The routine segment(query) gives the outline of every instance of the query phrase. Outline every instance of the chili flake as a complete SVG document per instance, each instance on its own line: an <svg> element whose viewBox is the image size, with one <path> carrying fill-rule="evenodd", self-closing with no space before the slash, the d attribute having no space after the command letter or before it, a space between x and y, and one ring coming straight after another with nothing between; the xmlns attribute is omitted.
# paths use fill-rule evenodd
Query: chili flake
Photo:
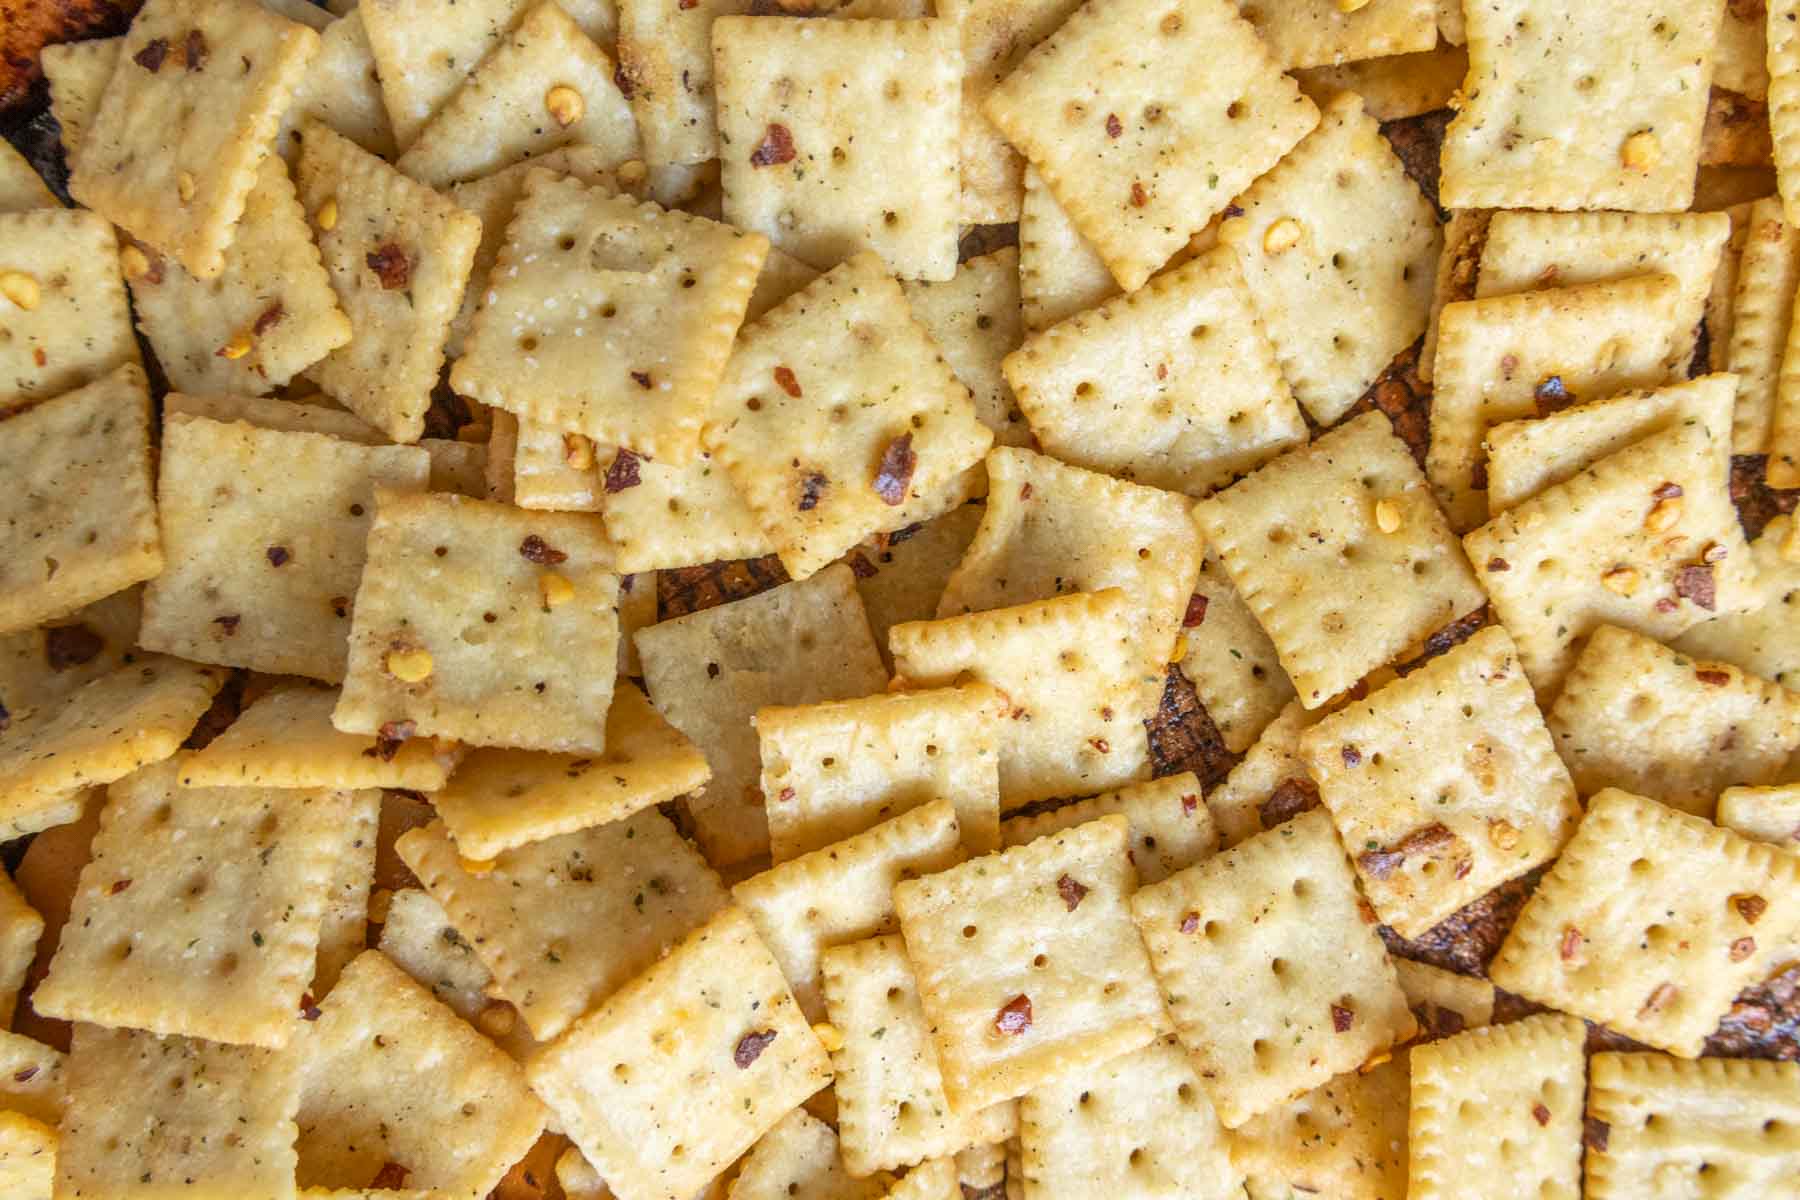
<svg viewBox="0 0 1800 1200"><path fill-rule="evenodd" d="M760 1057L763 1052L778 1036L778 1031L771 1029L758 1031L752 1031L742 1036L733 1050L733 1062L739 1069L747 1069Z"/></svg>
<svg viewBox="0 0 1800 1200"><path fill-rule="evenodd" d="M1030 1029L1032 1022L1032 1006L1028 996L1022 994L1014 997L999 1009L993 1024L996 1032L1009 1035L1019 1035Z"/></svg>
<svg viewBox="0 0 1800 1200"><path fill-rule="evenodd" d="M764 137L751 154L750 162L753 167L761 167L786 164L794 160L796 153L791 133L786 126L778 123L767 124Z"/></svg>
<svg viewBox="0 0 1800 1200"><path fill-rule="evenodd" d="M912 448L912 434L908 432L890 442L884 451L873 485L876 492L887 505L896 506L904 502L917 462L917 457Z"/></svg>
<svg viewBox="0 0 1800 1200"><path fill-rule="evenodd" d="M1065 873L1059 877L1056 884L1058 892L1068 911L1074 911L1089 892L1089 888Z"/></svg>

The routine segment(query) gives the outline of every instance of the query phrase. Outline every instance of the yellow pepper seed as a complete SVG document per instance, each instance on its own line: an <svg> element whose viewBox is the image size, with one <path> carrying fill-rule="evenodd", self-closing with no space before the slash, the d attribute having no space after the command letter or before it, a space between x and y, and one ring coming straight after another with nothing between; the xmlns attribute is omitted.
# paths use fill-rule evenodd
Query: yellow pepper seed
<svg viewBox="0 0 1800 1200"><path fill-rule="evenodd" d="M217 352L218 356L230 360L237 360L246 357L253 347L253 339L248 332L241 331L236 334Z"/></svg>
<svg viewBox="0 0 1800 1200"><path fill-rule="evenodd" d="M1263 250L1272 254L1282 253L1294 247L1300 242L1303 232L1300 223L1291 217L1283 217L1270 224L1265 231L1263 239Z"/></svg>
<svg viewBox="0 0 1800 1200"><path fill-rule="evenodd" d="M128 278L138 278L148 273L150 266L149 259L137 245L126 244L120 252L121 269Z"/></svg>
<svg viewBox="0 0 1800 1200"><path fill-rule="evenodd" d="M1602 577L1602 583L1609 591L1622 596L1631 596L1637 591L1641 583L1641 577L1638 571L1628 566L1620 566L1607 571Z"/></svg>
<svg viewBox="0 0 1800 1200"><path fill-rule="evenodd" d="M1373 515L1377 527L1384 533L1395 533L1400 527L1402 522L1400 507L1394 500L1384 498L1375 503Z"/></svg>
<svg viewBox="0 0 1800 1200"><path fill-rule="evenodd" d="M1370 0L1336 0L1336 7L1340 13L1349 14L1356 12L1367 6Z"/></svg>
<svg viewBox="0 0 1800 1200"><path fill-rule="evenodd" d="M540 589L545 609L555 608L573 599L574 591L572 583L564 576L554 573L546 573L540 579Z"/></svg>
<svg viewBox="0 0 1800 1200"><path fill-rule="evenodd" d="M1520 838L1520 830L1507 820L1498 818L1488 820L1488 836L1493 845L1501 851L1509 851L1518 845Z"/></svg>
<svg viewBox="0 0 1800 1200"><path fill-rule="evenodd" d="M329 197L319 207L315 216L316 223L321 230L328 231L334 229L338 222L339 213L338 204L335 197Z"/></svg>
<svg viewBox="0 0 1800 1200"><path fill-rule="evenodd" d="M844 1046L844 1036L837 1027L828 1022L821 1022L812 1025L812 1031L827 1052L835 1052Z"/></svg>
<svg viewBox="0 0 1800 1200"><path fill-rule="evenodd" d="M421 682L431 676L433 669L433 659L428 651L421 649L393 650L386 655L386 666L389 673L403 682L410 683Z"/></svg>
<svg viewBox="0 0 1800 1200"><path fill-rule="evenodd" d="M496 859L470 859L463 856L460 860L460 866L465 874L476 877L484 876L490 873L495 869Z"/></svg>
<svg viewBox="0 0 1800 1200"><path fill-rule="evenodd" d="M1621 150L1621 160L1624 166L1631 170L1647 172L1659 163L1661 155L1660 142L1654 134L1648 131L1640 131L1629 136L1625 141Z"/></svg>
<svg viewBox="0 0 1800 1200"><path fill-rule="evenodd" d="M1683 499L1679 496L1673 496L1658 501L1651 509L1645 520L1645 529L1654 533L1666 531L1678 522L1684 509Z"/></svg>
<svg viewBox="0 0 1800 1200"><path fill-rule="evenodd" d="M563 438L565 464L574 470L587 470L595 466L594 442L586 436L576 433L564 433Z"/></svg>
<svg viewBox="0 0 1800 1200"><path fill-rule="evenodd" d="M192 200L196 194L197 184L193 174L183 171L178 174L177 182L179 195L182 202L186 203Z"/></svg>
<svg viewBox="0 0 1800 1200"><path fill-rule="evenodd" d="M1189 648L1188 637L1184 634L1179 634L1176 639L1170 661L1175 662L1183 662L1187 656Z"/></svg>
<svg viewBox="0 0 1800 1200"><path fill-rule="evenodd" d="M548 90L545 96L546 109L559 126L566 128L581 120L585 112L585 102L581 94L575 89L566 85L557 85Z"/></svg>
<svg viewBox="0 0 1800 1200"><path fill-rule="evenodd" d="M36 278L22 272L10 271L0 274L0 293L18 307L27 311L36 310L41 299L41 290Z"/></svg>

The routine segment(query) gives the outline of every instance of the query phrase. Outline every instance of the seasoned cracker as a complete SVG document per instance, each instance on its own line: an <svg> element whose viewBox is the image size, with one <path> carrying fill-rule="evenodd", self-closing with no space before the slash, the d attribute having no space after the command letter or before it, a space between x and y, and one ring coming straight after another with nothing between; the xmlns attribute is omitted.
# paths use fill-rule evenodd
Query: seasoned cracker
<svg viewBox="0 0 1800 1200"><path fill-rule="evenodd" d="M933 618L946 585L974 538L986 510L982 504L961 504L923 523L868 539L845 557L857 574L857 588L863 599L871 630L889 668L888 633L896 624Z"/></svg>
<svg viewBox="0 0 1800 1200"><path fill-rule="evenodd" d="M839 1136L831 1126L797 1108L782 1119L755 1144L736 1167L736 1175L728 1190L728 1200L877 1200L885 1194L891 1176L880 1174L858 1179L849 1175L839 1153Z"/></svg>
<svg viewBox="0 0 1800 1200"><path fill-rule="evenodd" d="M974 1191L984 1191L990 1188L1000 1186L1004 1181L1006 1152L1003 1144L991 1143L972 1145L956 1153L954 1160L960 1184Z"/></svg>
<svg viewBox="0 0 1800 1200"><path fill-rule="evenodd" d="M335 832L335 868L326 888L325 905L321 920L316 963L308 993L317 999L329 993L345 966L366 948L368 936L368 923L378 848L382 793L374 788L349 792L350 811Z"/></svg>
<svg viewBox="0 0 1800 1200"><path fill-rule="evenodd" d="M1718 792L1731 785L1761 786L1783 780L1789 758L1800 750L1800 694L1725 663L1691 659L1645 635L1603 624L1593 632L1568 674L1548 718L1557 748L1584 796L1612 788L1630 791L1704 818L1711 815Z"/></svg>
<svg viewBox="0 0 1800 1200"><path fill-rule="evenodd" d="M1273 348L1231 251L1221 248L1160 276L1140 290L1114 298L1030 337L1002 365L1038 440L1051 452L1076 464L1154 486L1203 495L1306 439L1306 426L1278 366Z"/></svg>
<svg viewBox="0 0 1800 1200"><path fill-rule="evenodd" d="M64 1076L65 1054L48 1045L17 1033L0 1031L0 1104L7 1112L15 1112L52 1125L59 1121L65 1108L66 1084Z"/></svg>
<svg viewBox="0 0 1800 1200"><path fill-rule="evenodd" d="M1790 936L1800 912L1800 858L1738 836L1649 799L1610 789L1592 798L1574 838L1531 896L1489 969L1495 984L1533 1001L1604 1024L1620 1034L1685 1057L1696 1057L1739 991L1767 974L1770 953Z"/></svg>
<svg viewBox="0 0 1800 1200"><path fill-rule="evenodd" d="M518 507L545 511L602 512L605 474L617 451L597 444L582 434L566 432L534 419L516 419L518 428L512 468L513 502Z"/></svg>
<svg viewBox="0 0 1800 1200"><path fill-rule="evenodd" d="M1271 829L1319 803L1318 789L1309 774L1299 749L1301 736L1324 712L1309 712L1296 700L1290 700L1260 733L1222 783L1205 796L1206 803L1220 829L1221 846L1230 847L1255 834Z"/></svg>
<svg viewBox="0 0 1800 1200"><path fill-rule="evenodd" d="M320 48L295 91L277 137L275 152L291 159L297 152L303 136L301 126L309 119L318 120L378 157L391 158L396 152L395 136L382 93L382 86L362 13L356 10L334 20L320 31ZM310 0L292 0L312 9Z"/></svg>
<svg viewBox="0 0 1800 1200"><path fill-rule="evenodd" d="M0 871L0 1030L10 1028L19 995L45 927L44 918L26 902L11 877ZM0 1073L0 1102L5 1100L4 1073Z"/></svg>
<svg viewBox="0 0 1800 1200"><path fill-rule="evenodd" d="M1013 246L962 261L951 280L936 283L909 280L902 283L911 312L938 347L958 379L972 392L979 418L993 431L996 445L1024 445L1030 441L1031 432L1002 372L1002 359L1019 346L1023 336L1018 249Z"/></svg>
<svg viewBox="0 0 1800 1200"><path fill-rule="evenodd" d="M1362 97L1365 112L1379 121L1401 120L1449 107L1468 72L1467 53L1459 46L1441 42L1432 49L1294 71L1294 75L1303 92L1322 107L1338 91L1351 91ZM1460 0L1443 0L1455 6L1460 16Z"/></svg>
<svg viewBox="0 0 1800 1200"><path fill-rule="evenodd" d="M1123 289L1135 290L1236 194L1275 163L1318 123L1318 111L1281 68L1230 0L1183 0L1173 7L1149 0L1110 0L1078 10L989 94L982 111L1037 169L1078 230L1090 241ZM1195 55L1205 56L1209 70L1190 70ZM1122 135L1110 135L1108 118Z"/></svg>
<svg viewBox="0 0 1800 1200"><path fill-rule="evenodd" d="M928 1160L910 1168L899 1181L889 1186L885 1194L886 1200L964 1200L955 1160L951 1155Z"/></svg>
<svg viewBox="0 0 1800 1200"><path fill-rule="evenodd" d="M1713 86L1736 92L1753 100L1766 100L1770 81L1767 58L1766 12L1762 4L1728 3L1722 15L1714 47Z"/></svg>
<svg viewBox="0 0 1800 1200"><path fill-rule="evenodd" d="M1443 309L1447 304L1473 298L1478 275L1479 259L1493 213L1492 209L1460 209L1451 211L1444 227L1444 246L1437 268L1430 313L1417 365L1418 378L1428 383L1433 381L1438 333Z"/></svg>
<svg viewBox="0 0 1800 1200"><path fill-rule="evenodd" d="M729 907L533 1058L528 1070L533 1089L551 1106L564 1129L590 1162L623 1194L650 1200L688 1200L791 1110L832 1078L826 1053L802 1016L775 962L741 909Z"/></svg>
<svg viewBox="0 0 1800 1200"><path fill-rule="evenodd" d="M0 214L43 208L59 208L60 202L27 159L8 143L0 149Z"/></svg>
<svg viewBox="0 0 1800 1200"><path fill-rule="evenodd" d="M602 517L622 571L635 572L695 566L713 562L763 557L775 551L774 543L715 457L704 452L683 467L633 457L638 483L630 484L630 468L623 468L615 477L621 486L617 492L604 492L605 475L601 479L603 498ZM596 455L611 476L618 454L596 446Z"/></svg>
<svg viewBox="0 0 1800 1200"><path fill-rule="evenodd" d="M236 394L191 395L179 392L171 392L163 397L162 410L165 420L172 415L196 416L227 424L243 422L261 429L322 434L341 440L369 446L384 446L389 444L385 436L371 425L345 410L322 403L301 403L277 398Z"/></svg>
<svg viewBox="0 0 1800 1200"><path fill-rule="evenodd" d="M1256 3L1242 5L1244 17L1254 25L1278 63L1288 69L1312 67L1431 50L1438 38L1438 0L1373 0L1349 11L1335 0L1289 0L1270 9Z"/></svg>
<svg viewBox="0 0 1800 1200"><path fill-rule="evenodd" d="M1770 77L1767 95L1774 165L1780 198L1788 221L1800 220L1800 177L1795 172L1800 166L1800 83L1800 29L1796 29L1795 19L1800 10L1793 0L1775 0L1765 6L1767 17L1764 28L1767 40L1765 64Z"/></svg>
<svg viewBox="0 0 1800 1200"><path fill-rule="evenodd" d="M1752 203L1734 291L1726 367L1738 378L1738 401L1732 431L1733 449L1741 453L1763 453L1768 447L1768 437L1792 323L1794 292L1800 285L1800 230L1785 218L1779 198L1767 197Z"/></svg>
<svg viewBox="0 0 1800 1200"><path fill-rule="evenodd" d="M1249 1200L1291 1200L1295 1194L1330 1194L1338 1200L1402 1200L1406 1196L1408 1161L1407 1130L1409 1076L1404 1052L1371 1070L1346 1073L1292 1101L1248 1121L1231 1131L1232 1160L1246 1175Z"/></svg>
<svg viewBox="0 0 1800 1200"><path fill-rule="evenodd" d="M500 44L526 7L527 0L374 0L360 6L385 106L398 149L409 147L427 122L463 84L492 48Z"/></svg>
<svg viewBox="0 0 1800 1200"><path fill-rule="evenodd" d="M1719 825L1749 840L1766 842L1793 849L1800 840L1800 783L1756 787L1734 787L1725 789L1719 796L1716 817Z"/></svg>
<svg viewBox="0 0 1800 1200"><path fill-rule="evenodd" d="M168 565L146 588L141 642L145 647L208 662L338 682L343 679L352 605L365 561L365 539L373 519L376 487L424 487L429 458L418 448L356 445L320 434L278 431L186 415L164 417L158 516Z"/></svg>
<svg viewBox="0 0 1800 1200"><path fill-rule="evenodd" d="M1750 232L1750 219L1754 200L1744 200L1721 208L1731 220L1731 232L1722 251L1704 307L1704 319L1708 332L1708 345L1704 362L1697 361L1689 367L1718 371L1729 370L1729 350L1734 332L1733 305L1745 248Z"/></svg>
<svg viewBox="0 0 1800 1200"><path fill-rule="evenodd" d="M1067 804L1049 811L1012 817L1001 824L1001 841L1006 847L1016 846L1115 813L1123 814L1130 824L1130 857L1140 884L1156 883L1218 851L1220 834L1208 807L1202 801L1199 780L1192 772L1183 772Z"/></svg>
<svg viewBox="0 0 1800 1200"><path fill-rule="evenodd" d="M109 37L65 43L43 47L41 64L49 86L51 110L59 125L66 158L71 161L99 106L101 98L119 60L124 37Z"/></svg>
<svg viewBox="0 0 1800 1200"><path fill-rule="evenodd" d="M1180 660L1181 673L1190 681L1229 752L1243 754L1294 697L1294 687L1280 663L1276 648L1232 583L1217 553L1207 552L1203 559L1177 645L1185 641L1186 653Z"/></svg>
<svg viewBox="0 0 1800 1200"><path fill-rule="evenodd" d="M18 1112L0 1111L0 1185L19 1200L52 1200L55 1175L55 1160L60 1136L56 1126Z"/></svg>
<svg viewBox="0 0 1800 1200"><path fill-rule="evenodd" d="M438 903L419 887L405 887L391 892L377 945L381 953L459 1016L472 1024L494 1003L487 994L494 980L466 937L459 932Z"/></svg>
<svg viewBox="0 0 1800 1200"><path fill-rule="evenodd" d="M1497 990L1491 982L1408 959L1393 958L1397 977L1420 1029L1421 1039L1450 1037L1467 1029L1485 1027L1493 1022Z"/></svg>
<svg viewBox="0 0 1800 1200"><path fill-rule="evenodd" d="M0 407L9 408L53 397L104 377L121 366L140 362L124 286L119 276L117 246L112 227L95 213L49 208L0 214L0 270L29 308L9 293L0 305L6 338L0 345Z"/></svg>
<svg viewBox="0 0 1800 1200"><path fill-rule="evenodd" d="M1025 330L1037 334L1077 313L1095 307L1121 292L1105 263L1077 229L1035 168L1025 167L1024 188L1019 227L1020 287Z"/></svg>

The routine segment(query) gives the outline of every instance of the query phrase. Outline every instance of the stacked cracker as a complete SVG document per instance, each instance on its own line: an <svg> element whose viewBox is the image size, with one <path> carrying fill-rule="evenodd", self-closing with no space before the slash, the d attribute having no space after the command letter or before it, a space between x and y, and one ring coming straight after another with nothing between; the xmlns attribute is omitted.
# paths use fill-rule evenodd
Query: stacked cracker
<svg viewBox="0 0 1800 1200"><path fill-rule="evenodd" d="M74 210L15 155L0 162L0 457L17 480L0 507L0 824L29 843L1 895L0 1163L9 1197L623 1197L1290 1196L1785 1195L1800 1164L1800 1068L1706 1054L1743 990L1795 970L1800 824L1800 524L1781 516L1746 536L1731 456L1778 488L1800 482L1789 358L1800 257L1787 172L1792 7L1674 3L1142 0L766 5L717 0L372 0L340 17L291 0L150 0L127 34L45 54ZM1422 961L1467 914L1531 890L1489 966ZM1428 199L1380 124L1449 106L1438 193ZM1219 753L1175 762L1158 711L1191 691ZM1428 439L1389 401L1411 362L1432 384ZM974 254L958 252L962 224L1012 225ZM1649 1048L1588 1055L1591 1025ZM703 577L726 602L669 604ZM1739 128L1766 96L1772 138Z"/></svg>

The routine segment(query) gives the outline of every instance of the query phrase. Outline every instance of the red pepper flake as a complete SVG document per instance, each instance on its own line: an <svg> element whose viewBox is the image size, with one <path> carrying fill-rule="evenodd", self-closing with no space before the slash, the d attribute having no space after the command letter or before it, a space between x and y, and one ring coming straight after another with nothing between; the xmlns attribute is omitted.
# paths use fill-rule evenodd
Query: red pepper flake
<svg viewBox="0 0 1800 1200"><path fill-rule="evenodd" d="M687 11L692 9L697 6L699 0L677 0L677 6L680 11Z"/></svg>
<svg viewBox="0 0 1800 1200"><path fill-rule="evenodd" d="M51 628L45 631L45 658L50 670L59 673L73 666L84 665L94 659L104 648L104 641L99 635L85 625L78 624Z"/></svg>
<svg viewBox="0 0 1800 1200"><path fill-rule="evenodd" d="M1032 1007L1028 996L1022 994L1014 997L999 1009L993 1024L996 1032L1009 1035L1019 1035L1030 1029L1032 1022Z"/></svg>
<svg viewBox="0 0 1800 1200"><path fill-rule="evenodd" d="M641 485L640 458L633 452L625 448L620 448L609 466L604 479L604 489L607 494L614 494Z"/></svg>
<svg viewBox="0 0 1800 1200"><path fill-rule="evenodd" d="M1653 490L1652 494L1655 499L1662 500L1679 498L1684 495L1684 488L1676 482L1666 481Z"/></svg>
<svg viewBox="0 0 1800 1200"><path fill-rule="evenodd" d="M1204 622L1209 605L1209 599L1205 594L1196 593L1190 596L1182 622L1183 628L1195 628L1201 626Z"/></svg>
<svg viewBox="0 0 1800 1200"><path fill-rule="evenodd" d="M1265 829L1273 828L1319 805L1320 801L1318 790L1309 778L1290 778L1283 781L1258 808L1260 818Z"/></svg>
<svg viewBox="0 0 1800 1200"><path fill-rule="evenodd" d="M847 557L847 562L855 577L865 579L874 577L878 574L878 570L860 550L853 550Z"/></svg>
<svg viewBox="0 0 1800 1200"><path fill-rule="evenodd" d="M801 477L801 493L797 505L798 511L810 511L816 508L829 485L829 480L824 474L817 472L808 472Z"/></svg>
<svg viewBox="0 0 1800 1200"><path fill-rule="evenodd" d="M1197 912L1189 911L1182 915L1178 925L1179 931L1185 934L1191 934L1197 931L1199 927L1199 918Z"/></svg>
<svg viewBox="0 0 1800 1200"><path fill-rule="evenodd" d="M1701 561L1710 564L1722 561L1728 556L1728 548L1716 542L1709 542L1701 553Z"/></svg>
<svg viewBox="0 0 1800 1200"><path fill-rule="evenodd" d="M365 256L366 265L377 277L384 290L398 290L406 287L410 280L411 264L405 253L396 243L386 242Z"/></svg>
<svg viewBox="0 0 1800 1200"><path fill-rule="evenodd" d="M192 29L186 36L184 47L185 67L188 72L196 72L202 70L208 53L208 47L204 34L199 29Z"/></svg>
<svg viewBox="0 0 1800 1200"><path fill-rule="evenodd" d="M1350 1031L1354 1023L1355 1015L1354 1010L1342 1004L1331 1004L1330 1010L1334 1032L1343 1033Z"/></svg>
<svg viewBox="0 0 1800 1200"><path fill-rule="evenodd" d="M1766 899L1756 894L1740 894L1732 898L1732 905L1746 923L1755 924L1767 910L1768 904Z"/></svg>
<svg viewBox="0 0 1800 1200"><path fill-rule="evenodd" d="M1741 962L1750 957L1756 950L1756 943L1753 937L1746 936L1735 940L1731 943L1729 953L1729 960L1734 963Z"/></svg>
<svg viewBox="0 0 1800 1200"><path fill-rule="evenodd" d="M616 87L627 101L634 97L635 86L630 74L626 71L625 64L621 61L615 68L613 79Z"/></svg>
<svg viewBox="0 0 1800 1200"><path fill-rule="evenodd" d="M1603 1153L1608 1148L1610 1135L1610 1123L1588 1115L1584 1118L1583 1137L1583 1144L1588 1149Z"/></svg>
<svg viewBox="0 0 1800 1200"><path fill-rule="evenodd" d="M1646 999L1640 1014L1660 1012L1667 1008L1679 995L1679 988L1671 982L1665 981L1656 986Z"/></svg>
<svg viewBox="0 0 1800 1200"><path fill-rule="evenodd" d="M1019 496L1020 500L1028 500L1032 497L1033 491L1033 486L1029 481L1021 485Z"/></svg>
<svg viewBox="0 0 1800 1200"><path fill-rule="evenodd" d="M218 626L224 636L234 636L241 620L241 615L232 614L215 617L211 623Z"/></svg>
<svg viewBox="0 0 1800 1200"><path fill-rule="evenodd" d="M1359 915L1364 923L1368 925L1378 925L1378 917L1373 907L1365 897L1358 895L1357 904Z"/></svg>
<svg viewBox="0 0 1800 1200"><path fill-rule="evenodd" d="M348 616L349 598L344 596L333 596L328 602L335 616L341 619Z"/></svg>
<svg viewBox="0 0 1800 1200"><path fill-rule="evenodd" d="M1656 612L1661 613L1666 613L1674 611L1678 607L1678 603L1674 598L1665 597L1656 601L1653 607Z"/></svg>
<svg viewBox="0 0 1800 1200"><path fill-rule="evenodd" d="M402 745L417 732L416 722L412 720L386 721L379 728L375 747L365 753L378 757L384 762L392 762Z"/></svg>
<svg viewBox="0 0 1800 1200"><path fill-rule="evenodd" d="M1362 756L1356 746L1346 744L1341 749L1340 753L1343 763L1348 767L1358 767L1362 761Z"/></svg>
<svg viewBox="0 0 1800 1200"><path fill-rule="evenodd" d="M1056 886L1059 894L1065 904L1067 911L1074 911L1089 892L1089 888L1065 873L1058 878Z"/></svg>
<svg viewBox="0 0 1800 1200"><path fill-rule="evenodd" d="M1578 928L1571 926L1565 926L1560 943L1559 953L1562 961L1569 961L1575 958L1580 952L1585 943L1585 937Z"/></svg>
<svg viewBox="0 0 1800 1200"><path fill-rule="evenodd" d="M1108 740L1103 738L1091 738L1089 741L1096 751L1103 754L1110 753L1110 744Z"/></svg>
<svg viewBox="0 0 1800 1200"><path fill-rule="evenodd" d="M39 1067L33 1065L22 1068L13 1075L14 1082L23 1083L30 1081L39 1071Z"/></svg>
<svg viewBox="0 0 1800 1200"><path fill-rule="evenodd" d="M300 1015L302 1019L309 1022L318 1020L322 1013L315 998L309 991L302 995L299 1006Z"/></svg>
<svg viewBox="0 0 1800 1200"><path fill-rule="evenodd" d="M134 881L128 878L115 881L111 886L109 890L109 895L117 895L125 891L131 887Z"/></svg>
<svg viewBox="0 0 1800 1200"><path fill-rule="evenodd" d="M254 321L252 327L253 335L260 336L266 333L280 323L286 317L283 303L277 300L262 312Z"/></svg>
<svg viewBox="0 0 1800 1200"><path fill-rule="evenodd" d="M266 559L272 567L280 568L290 561L292 557L288 549L282 546L271 546L266 551Z"/></svg>
<svg viewBox="0 0 1800 1200"><path fill-rule="evenodd" d="M148 42L133 58L134 62L152 73L159 71L167 56L169 47L166 39L156 38Z"/></svg>
<svg viewBox="0 0 1800 1200"><path fill-rule="evenodd" d="M917 462L917 457L912 447L912 434L908 432L890 441L883 453L873 486L878 496L888 505L896 506L904 502Z"/></svg>
<svg viewBox="0 0 1800 1200"><path fill-rule="evenodd" d="M652 387L652 379L649 373L634 371L630 373L632 379L643 389L648 390Z"/></svg>
<svg viewBox="0 0 1800 1200"><path fill-rule="evenodd" d="M1551 1117L1550 1110L1541 1102L1533 1104L1532 1115L1537 1124L1541 1127L1547 1126Z"/></svg>
<svg viewBox="0 0 1800 1200"><path fill-rule="evenodd" d="M1510 564L1503 558L1496 556L1490 558L1486 565L1487 571L1491 573L1502 572L1510 570Z"/></svg>
<svg viewBox="0 0 1800 1200"><path fill-rule="evenodd" d="M750 162L753 167L762 167L789 163L797 156L791 133L786 126L778 123L770 123L766 128L764 137L751 154Z"/></svg>
<svg viewBox="0 0 1800 1200"><path fill-rule="evenodd" d="M1396 850L1386 850L1377 848L1364 851L1357 856L1357 863L1367 874L1377 879L1387 879L1404 861L1406 855Z"/></svg>
<svg viewBox="0 0 1800 1200"><path fill-rule="evenodd" d="M1674 588L1677 596L1687 599L1698 607L1707 611L1714 611L1716 604L1716 585L1711 564L1703 564L1682 566L1676 573Z"/></svg>
<svg viewBox="0 0 1800 1200"><path fill-rule="evenodd" d="M777 796L778 802L787 802L793 800L797 794L793 787L789 786L781 789Z"/></svg>
<svg viewBox="0 0 1800 1200"><path fill-rule="evenodd" d="M1730 675L1728 671L1706 668L1697 668L1695 672L1696 679L1703 684L1716 687L1726 686L1730 681Z"/></svg>
<svg viewBox="0 0 1800 1200"><path fill-rule="evenodd" d="M47 355L43 348L38 347L33 350L33 356L35 364L40 368L47 365Z"/></svg>
<svg viewBox="0 0 1800 1200"><path fill-rule="evenodd" d="M1194 814L1197 810L1199 802L1198 796L1191 794L1187 794L1180 797L1181 809L1184 816Z"/></svg>
<svg viewBox="0 0 1800 1200"><path fill-rule="evenodd" d="M794 398L801 398L803 394L802 389L794 372L788 367L784 365L779 365L774 368L772 373L775 382L785 393Z"/></svg>
<svg viewBox="0 0 1800 1200"><path fill-rule="evenodd" d="M1122 135L1122 125L1116 114L1109 113L1106 118L1105 127L1108 137L1115 139Z"/></svg>
<svg viewBox="0 0 1800 1200"><path fill-rule="evenodd" d="M1560 375L1552 375L1547 377L1536 386L1533 394L1540 411L1545 415L1571 404L1575 398L1569 391Z"/></svg>
<svg viewBox="0 0 1800 1200"><path fill-rule="evenodd" d="M1147 205L1149 197L1141 182L1133 181L1130 193L1130 202L1135 207L1143 207Z"/></svg>
<svg viewBox="0 0 1800 1200"><path fill-rule="evenodd" d="M733 1052L733 1062L739 1069L747 1069L761 1056L763 1052L778 1036L778 1031L770 1029L745 1033L737 1043Z"/></svg>
<svg viewBox="0 0 1800 1200"><path fill-rule="evenodd" d="M389 1190L402 1188L411 1173L410 1169L389 1160L379 1170L369 1186L371 1190Z"/></svg>
<svg viewBox="0 0 1800 1200"><path fill-rule="evenodd" d="M555 565L565 562L568 557L566 553L556 549L545 542L539 535L531 534L523 538L518 551L526 560L539 565Z"/></svg>

